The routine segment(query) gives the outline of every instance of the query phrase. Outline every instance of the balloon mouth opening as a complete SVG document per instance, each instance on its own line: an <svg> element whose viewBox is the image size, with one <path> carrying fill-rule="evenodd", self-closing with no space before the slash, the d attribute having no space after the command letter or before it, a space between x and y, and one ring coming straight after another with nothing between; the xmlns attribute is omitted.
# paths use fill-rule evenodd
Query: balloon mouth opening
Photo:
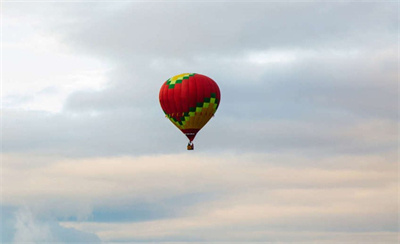
<svg viewBox="0 0 400 244"><path fill-rule="evenodd" d="M200 130L198 129L183 129L182 131L186 136L189 140L190 144L193 141L196 136L198 131Z"/></svg>

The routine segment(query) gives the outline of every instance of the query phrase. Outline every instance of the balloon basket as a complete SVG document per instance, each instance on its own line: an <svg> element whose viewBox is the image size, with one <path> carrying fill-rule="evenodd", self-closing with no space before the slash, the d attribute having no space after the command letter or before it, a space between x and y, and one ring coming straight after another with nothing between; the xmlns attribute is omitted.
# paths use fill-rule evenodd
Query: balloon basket
<svg viewBox="0 0 400 244"><path fill-rule="evenodd" d="M187 150L194 150L194 144L191 142L189 142L187 146Z"/></svg>

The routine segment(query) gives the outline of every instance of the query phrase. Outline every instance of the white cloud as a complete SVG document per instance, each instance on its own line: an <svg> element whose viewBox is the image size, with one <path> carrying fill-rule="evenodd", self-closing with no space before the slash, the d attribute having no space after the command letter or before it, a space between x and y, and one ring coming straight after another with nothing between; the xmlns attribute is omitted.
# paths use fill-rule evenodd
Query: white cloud
<svg viewBox="0 0 400 244"><path fill-rule="evenodd" d="M31 212L22 209L16 213L16 231L14 239L14 243L25 242L52 242L56 241L52 235L49 226L44 223L36 222Z"/></svg>
<svg viewBox="0 0 400 244"><path fill-rule="evenodd" d="M26 207L21 207L15 214L15 231L13 239L13 243L70 243L74 242L87 243L100 243L99 238L95 235L91 233L79 231L73 228L69 227L63 227L57 222L55 220L49 219L49 216L44 217L37 214L33 212L30 208Z"/></svg>
<svg viewBox="0 0 400 244"><path fill-rule="evenodd" d="M262 52L258 51L250 53L247 58L247 60L251 63L260 65L264 65L270 63L288 63L292 62L296 60L296 54L293 52L288 51L284 50L286 51L270 51Z"/></svg>
<svg viewBox="0 0 400 244"><path fill-rule="evenodd" d="M7 11L2 11L6 14L3 16L4 22L2 43L3 49L3 66L2 83L3 107L8 108L30 110L41 110L59 113L68 95L75 91L84 89L95 90L100 90L104 88L107 82L106 74L112 68L103 61L72 51L68 46L61 42L59 33L49 32L39 29L44 21L32 20L32 17L22 16L20 20Z"/></svg>

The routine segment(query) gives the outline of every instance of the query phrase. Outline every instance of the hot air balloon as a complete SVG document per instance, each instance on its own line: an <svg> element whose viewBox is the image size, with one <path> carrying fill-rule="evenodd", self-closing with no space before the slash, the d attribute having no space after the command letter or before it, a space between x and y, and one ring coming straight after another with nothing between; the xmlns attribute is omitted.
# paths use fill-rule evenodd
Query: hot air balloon
<svg viewBox="0 0 400 244"><path fill-rule="evenodd" d="M184 73L173 77L165 81L160 90L159 96L160 104L167 118L180 130L186 135L189 140L187 148L189 151L194 149L193 141L196 135L203 127L214 115L218 107L220 100L220 91L216 82L207 76L195 73Z"/></svg>

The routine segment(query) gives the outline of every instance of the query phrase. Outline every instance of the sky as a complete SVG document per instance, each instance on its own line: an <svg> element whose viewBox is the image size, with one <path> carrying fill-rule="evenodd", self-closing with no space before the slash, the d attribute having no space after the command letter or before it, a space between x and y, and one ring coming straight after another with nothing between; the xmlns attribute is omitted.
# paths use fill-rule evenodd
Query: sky
<svg viewBox="0 0 400 244"><path fill-rule="evenodd" d="M1 243L324 243L397 243L399 236L398 94L399 60L399 3L395 1L65 1L2 1L1 6L1 193ZM186 151L187 138L163 115L158 98L160 87L169 77L186 72L207 75L217 82L221 91L221 100L217 113L195 138L195 151Z"/></svg>

